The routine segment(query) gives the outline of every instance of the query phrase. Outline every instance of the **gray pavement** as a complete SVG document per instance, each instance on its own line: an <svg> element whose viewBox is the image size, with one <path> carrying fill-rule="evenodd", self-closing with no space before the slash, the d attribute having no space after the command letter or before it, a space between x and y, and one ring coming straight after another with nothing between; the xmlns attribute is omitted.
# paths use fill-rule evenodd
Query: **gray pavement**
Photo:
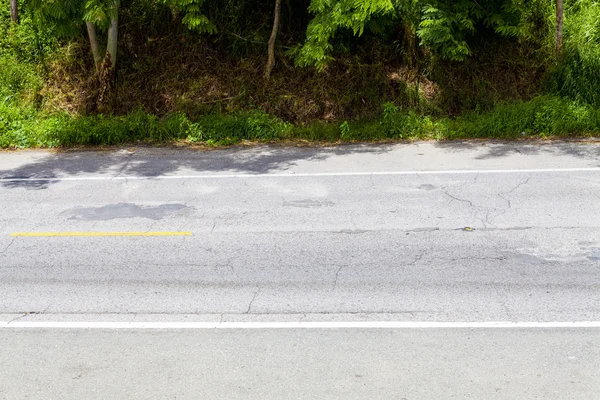
<svg viewBox="0 0 600 400"><path fill-rule="evenodd" d="M138 148L100 152L2 152L0 159L0 321L264 321L402 321L461 322L504 321L557 322L600 321L600 144L556 142L552 143L432 143L322 148L289 148L267 147L210 151ZM23 398L385 398L596 399L600 393L598 374L600 363L600 328L498 329L353 329L125 330L22 329L0 327L0 362L6 366L0 378L0 398ZM152 232L191 232L191 236L131 237L88 237L87 232ZM14 232L81 232L78 237L12 237Z"/></svg>
<svg viewBox="0 0 600 400"><path fill-rule="evenodd" d="M600 389L598 332L564 330L544 331L444 330L422 331L376 330L318 330L150 331L47 331L25 330L17 334L0 330L0 360L4 368L0 398L17 399L166 399L391 399L395 400L444 399L505 400L524 399L565 400L596 399Z"/></svg>

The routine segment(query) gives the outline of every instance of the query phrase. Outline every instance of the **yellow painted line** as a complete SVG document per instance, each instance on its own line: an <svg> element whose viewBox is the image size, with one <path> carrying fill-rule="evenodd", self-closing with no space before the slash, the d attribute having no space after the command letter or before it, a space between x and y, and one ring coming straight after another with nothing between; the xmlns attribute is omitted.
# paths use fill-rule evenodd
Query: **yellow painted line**
<svg viewBox="0 0 600 400"><path fill-rule="evenodd" d="M95 237L118 236L187 236L191 236L193 232L16 232L11 234L12 237Z"/></svg>

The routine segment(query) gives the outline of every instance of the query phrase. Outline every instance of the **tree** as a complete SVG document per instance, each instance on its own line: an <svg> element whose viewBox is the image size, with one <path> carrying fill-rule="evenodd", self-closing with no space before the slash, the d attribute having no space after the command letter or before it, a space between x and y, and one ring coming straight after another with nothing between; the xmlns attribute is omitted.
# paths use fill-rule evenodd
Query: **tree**
<svg viewBox="0 0 600 400"><path fill-rule="evenodd" d="M556 51L557 55L560 55L562 50L563 44L563 0L556 0Z"/></svg>
<svg viewBox="0 0 600 400"><path fill-rule="evenodd" d="M114 0L113 5L113 11L111 14L111 21L109 26L108 33L106 55L107 58L106 61L107 66L110 62L110 67L114 70L116 66L117 58L118 31L118 11L119 5L118 0Z"/></svg>
<svg viewBox="0 0 600 400"><path fill-rule="evenodd" d="M18 23L19 18L18 17L18 5L17 0L10 0L11 19L13 23Z"/></svg>
<svg viewBox="0 0 600 400"><path fill-rule="evenodd" d="M86 25L87 31L94 62L96 68L96 72L99 74L101 69L101 65L103 60L100 49L100 45L99 45L96 32L96 28L93 22L87 20Z"/></svg>
<svg viewBox="0 0 600 400"><path fill-rule="evenodd" d="M110 95L116 75L118 34L118 22L119 0L85 0L84 6L85 12L83 16L86 26L91 50L94 60L97 76L100 84L97 100L98 106L101 110ZM107 33L106 47L103 53L101 49L97 37L96 28L96 24L105 29Z"/></svg>
<svg viewBox="0 0 600 400"><path fill-rule="evenodd" d="M274 20L271 35L268 44L268 57L264 75L266 81L268 81L275 64L275 44L279 28L280 23L281 7L281 0L275 0Z"/></svg>
<svg viewBox="0 0 600 400"><path fill-rule="evenodd" d="M94 60L95 67L99 76L108 75L108 78L113 78L115 72L117 60L118 26L118 20L119 0L102 1L98 0L87 0L84 5L85 11L83 18L86 24L90 46ZM106 47L103 53L97 38L96 28L96 24L106 29L107 33Z"/></svg>
<svg viewBox="0 0 600 400"><path fill-rule="evenodd" d="M79 34L81 25L85 24L96 73L99 80L100 86L97 102L100 105L105 101L114 81L118 58L119 16L120 0L24 0L24 5L31 10L34 17L34 23L41 25L52 24L61 35L70 36ZM174 9L182 11L183 16L182 23L192 31L212 33L216 32L216 28L202 12L202 7L205 0L153 0L158 3L168 5ZM106 34L104 42L99 39L99 33Z"/></svg>
<svg viewBox="0 0 600 400"><path fill-rule="evenodd" d="M300 66L314 65L319 70L323 70L328 63L333 59L330 54L332 49L331 40L339 29L345 28L351 30L353 34L359 36L363 34L366 24L371 18L384 15L393 16L397 1L387 0L312 0L308 10L315 15L307 27L305 43L299 48L292 51L296 56L296 64Z"/></svg>
<svg viewBox="0 0 600 400"><path fill-rule="evenodd" d="M88 34L90 46L97 72L101 73L102 68L107 67L114 71L117 59L118 20L119 0L25 0L25 4L33 13L35 24L42 25L52 24L60 35L68 36L78 34L81 24L85 23ZM102 51L97 32L99 29L107 32L106 48Z"/></svg>
<svg viewBox="0 0 600 400"><path fill-rule="evenodd" d="M202 7L204 6L205 0L158 0L163 3L170 6L174 10L180 11L184 14L181 23L191 30L200 33L216 33L217 30L215 26L202 11Z"/></svg>
<svg viewBox="0 0 600 400"><path fill-rule="evenodd" d="M386 19L391 25L401 24L415 33L420 41L420 45L428 48L439 57L459 61L465 60L471 53L468 39L476 34L477 27L483 25L493 28L496 33L505 36L520 36L525 28L521 21L521 15L526 6L524 0L344 0L312 0L308 10L315 15L307 27L306 40L303 45L292 52L296 57L296 64L301 66L314 65L321 71L332 58L330 54L332 50L331 40L339 29L351 30L354 35L361 36L371 21Z"/></svg>

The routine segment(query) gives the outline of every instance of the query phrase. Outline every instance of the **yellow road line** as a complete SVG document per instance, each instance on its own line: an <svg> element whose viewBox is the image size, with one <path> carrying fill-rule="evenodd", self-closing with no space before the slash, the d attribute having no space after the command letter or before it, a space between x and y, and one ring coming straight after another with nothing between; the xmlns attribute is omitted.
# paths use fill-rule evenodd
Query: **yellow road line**
<svg viewBox="0 0 600 400"><path fill-rule="evenodd" d="M193 232L16 232L11 234L12 237L91 237L114 236L191 236Z"/></svg>

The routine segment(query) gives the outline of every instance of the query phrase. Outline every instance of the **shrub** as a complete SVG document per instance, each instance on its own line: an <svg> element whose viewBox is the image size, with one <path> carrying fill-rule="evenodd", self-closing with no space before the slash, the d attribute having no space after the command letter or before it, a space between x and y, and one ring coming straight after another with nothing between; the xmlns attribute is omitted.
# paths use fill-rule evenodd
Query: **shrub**
<svg viewBox="0 0 600 400"><path fill-rule="evenodd" d="M471 113L458 118L451 123L452 128L450 138L462 137L467 138L494 138L511 139L520 137L524 135L544 137L552 136L563 137L575 135L586 136L600 133L600 109L588 105L575 102L571 100L552 96L540 96L528 102L517 102L498 105L492 111L485 113Z"/></svg>
<svg viewBox="0 0 600 400"><path fill-rule="evenodd" d="M565 13L569 16L565 20L565 39L564 54L556 68L552 71L549 84L550 91L561 96L566 96L577 101L600 107L600 2L591 0L582 0L575 2L569 2Z"/></svg>
<svg viewBox="0 0 600 400"><path fill-rule="evenodd" d="M20 62L13 57L7 56L0 56L0 102L9 103L25 103L33 101L41 85L41 79L30 64Z"/></svg>

